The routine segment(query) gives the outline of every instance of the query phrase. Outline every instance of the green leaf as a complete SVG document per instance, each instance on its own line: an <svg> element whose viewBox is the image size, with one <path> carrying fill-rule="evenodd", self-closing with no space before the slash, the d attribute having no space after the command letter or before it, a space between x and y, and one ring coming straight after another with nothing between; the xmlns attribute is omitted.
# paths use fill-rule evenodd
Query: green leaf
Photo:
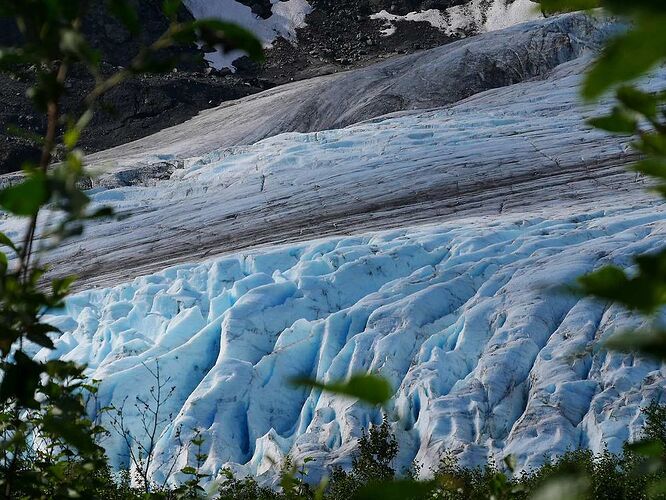
<svg viewBox="0 0 666 500"><path fill-rule="evenodd" d="M30 216L35 215L42 206L48 202L49 198L49 192L46 181L43 175L39 175L31 177L17 185L11 186L0 191L0 206L9 212L16 215L23 216Z"/></svg>
<svg viewBox="0 0 666 500"><path fill-rule="evenodd" d="M88 219L99 219L112 217L114 215L114 211L112 207L103 207L96 210L87 216L85 217Z"/></svg>
<svg viewBox="0 0 666 500"><path fill-rule="evenodd" d="M637 454L648 457L653 457L660 458L664 453L664 444L658 441L654 440L645 440L636 442L627 445L627 448Z"/></svg>
<svg viewBox="0 0 666 500"><path fill-rule="evenodd" d="M582 10L586 10L596 8L600 6L600 0L540 0L539 2L543 11L547 13L568 12Z"/></svg>
<svg viewBox="0 0 666 500"><path fill-rule="evenodd" d="M18 68L25 65L34 64L39 62L39 58L21 48L16 48L2 47L0 50L0 70L14 72Z"/></svg>
<svg viewBox="0 0 666 500"><path fill-rule="evenodd" d="M548 481L531 496L531 500L583 500L587 498L590 490L590 479L583 475L563 475Z"/></svg>
<svg viewBox="0 0 666 500"><path fill-rule="evenodd" d="M515 472L517 468L517 460L515 456L513 455L508 455L504 458L504 462L510 472Z"/></svg>
<svg viewBox="0 0 666 500"><path fill-rule="evenodd" d="M26 329L26 338L30 341L42 347L45 347L52 350L54 347L53 341L48 337L48 333L60 332L59 329L51 325L40 323L35 324Z"/></svg>
<svg viewBox="0 0 666 500"><path fill-rule="evenodd" d="M35 393L40 381L40 376L43 372L42 365L34 361L21 351L17 351L13 354L14 358L14 363L8 363L4 368L4 375L0 387L0 399L5 400L16 398L19 403L27 407L37 407L39 406L35 399Z"/></svg>
<svg viewBox="0 0 666 500"><path fill-rule="evenodd" d="M196 42L202 43L209 48L220 48L225 51L238 50L244 51L252 59L256 61L262 61L264 57L262 44L251 32L235 24L215 19L201 19L185 25L181 32L174 34L174 38L178 41L187 43Z"/></svg>
<svg viewBox="0 0 666 500"><path fill-rule="evenodd" d="M375 375L367 374L365 375L354 375L347 381L335 382L326 384L305 378L295 379L293 383L300 386L316 388L330 393L353 397L372 405L383 405L391 398L393 391L390 385L384 378Z"/></svg>
<svg viewBox="0 0 666 500"><path fill-rule="evenodd" d="M662 498L666 493L666 479L661 479L654 482L648 486L648 497L652 499L653 498L657 499L658 498Z"/></svg>
<svg viewBox="0 0 666 500"><path fill-rule="evenodd" d="M640 141L634 145L638 150L648 155L662 156L666 157L666 134L656 133L642 133Z"/></svg>
<svg viewBox="0 0 666 500"><path fill-rule="evenodd" d="M595 99L616 85L634 80L647 73L666 57L666 14L643 15L637 18L632 29L609 42L585 79L583 86L583 96L588 99Z"/></svg>
<svg viewBox="0 0 666 500"><path fill-rule="evenodd" d="M172 19L176 17L179 9L182 3L182 0L163 0L162 10L166 17Z"/></svg>
<svg viewBox="0 0 666 500"><path fill-rule="evenodd" d="M626 134L632 134L636 132L638 127L638 121L636 117L625 111L622 107L617 106L610 115L603 117L590 119L588 123L594 127L613 133Z"/></svg>
<svg viewBox="0 0 666 500"><path fill-rule="evenodd" d="M629 1L625 0L602 0L603 6L618 14L630 15L641 14L658 14L664 12L664 5L662 0L633 0Z"/></svg>
<svg viewBox="0 0 666 500"><path fill-rule="evenodd" d="M5 233L1 232L0 233L0 245L6 246L18 253L18 249L12 241Z"/></svg>
<svg viewBox="0 0 666 500"><path fill-rule="evenodd" d="M66 130L63 135L63 142L65 146L68 150L73 150L76 146L79 140L81 131L77 127L73 127Z"/></svg>
<svg viewBox="0 0 666 500"><path fill-rule="evenodd" d="M428 497L436 488L436 483L432 481L424 482L409 480L393 480L395 481L376 482L372 482L360 488L352 497L355 500L375 500L379 499L386 500L420 500Z"/></svg>
<svg viewBox="0 0 666 500"><path fill-rule="evenodd" d="M614 335L603 344L606 349L622 352L642 354L644 356L664 360L666 360L666 331L633 331Z"/></svg>
<svg viewBox="0 0 666 500"><path fill-rule="evenodd" d="M633 165L632 170L653 177L661 178L662 179L666 179L666 159L651 158L644 160L640 161Z"/></svg>
<svg viewBox="0 0 666 500"><path fill-rule="evenodd" d="M88 67L97 68L101 61L101 54L90 46L81 33L73 29L71 30L62 30L60 37L60 49L64 55L72 57L81 62L85 63Z"/></svg>
<svg viewBox="0 0 666 500"><path fill-rule="evenodd" d="M656 117L658 111L659 99L654 95L640 90L632 86L624 86L617 90L617 98L625 107L652 119Z"/></svg>
<svg viewBox="0 0 666 500"><path fill-rule="evenodd" d="M666 250L654 255L643 255L635 259L639 269L638 274L630 279L621 268L613 266L608 266L578 279L584 294L621 303L628 308L647 314L653 313L666 303Z"/></svg>
<svg viewBox="0 0 666 500"><path fill-rule="evenodd" d="M130 33L135 35L139 33L140 29L139 17L133 6L131 6L127 0L108 0L108 8L111 14L119 20L127 29Z"/></svg>

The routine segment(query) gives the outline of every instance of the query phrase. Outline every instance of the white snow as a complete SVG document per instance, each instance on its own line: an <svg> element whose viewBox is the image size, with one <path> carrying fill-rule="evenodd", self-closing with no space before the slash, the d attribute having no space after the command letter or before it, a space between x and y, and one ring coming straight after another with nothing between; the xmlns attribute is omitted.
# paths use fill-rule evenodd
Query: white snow
<svg viewBox="0 0 666 500"><path fill-rule="evenodd" d="M513 25L540 18L542 17L538 4L529 0L494 0L490 3L486 0L471 0L470 2L443 10L433 9L401 15L392 14L384 10L370 16L369 18L386 21L381 31L384 36L393 35L396 31L396 21L427 22L432 26L450 35L462 35L503 29Z"/></svg>
<svg viewBox="0 0 666 500"><path fill-rule="evenodd" d="M386 21L384 28L381 31L382 35L389 36L396 32L395 21L427 22L432 26L441 30L446 31L450 26L446 15L441 11L437 9L430 9L424 11L416 12L412 12L402 16L401 15L391 14L384 10L370 16L371 19Z"/></svg>
<svg viewBox="0 0 666 500"><path fill-rule="evenodd" d="M219 18L226 21L232 21L248 29L261 40L265 47L269 48L276 38L282 37L292 41L295 37L297 28L305 25L305 18L312 9L306 0L272 0L272 15L267 19L263 19L252 12L251 8L234 0L185 0L184 3L196 19L209 18ZM207 55L207 59L211 65L217 68L231 67L234 60L243 55L237 51L226 53L218 51Z"/></svg>

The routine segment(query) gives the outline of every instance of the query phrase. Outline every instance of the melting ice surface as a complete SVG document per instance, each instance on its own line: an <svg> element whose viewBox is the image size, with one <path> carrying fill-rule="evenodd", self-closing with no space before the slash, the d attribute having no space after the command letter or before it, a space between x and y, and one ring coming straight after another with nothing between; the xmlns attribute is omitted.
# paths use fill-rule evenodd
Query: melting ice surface
<svg viewBox="0 0 666 500"><path fill-rule="evenodd" d="M176 389L166 411L174 415L162 433L158 452L171 455L177 447L175 430L182 427L185 439L194 427L205 431L209 470L214 473L229 462L245 473L264 475L289 452L297 460L315 457L314 469L321 471L332 463L346 463L362 428L381 420L380 413L351 400L289 386L289 378L302 375L330 381L367 369L389 378L396 391L388 412L401 446L398 468L417 460L428 470L447 449L469 464L513 453L523 466L539 465L544 456L583 446L618 451L625 440L635 436L642 422L638 411L653 398L663 398L665 369L654 362L598 350L598 341L636 322L618 308L574 297L551 289L607 261L630 266L629 256L656 248L664 241L666 206L656 205L592 211L543 218L535 216L472 219L361 236L328 239L230 256L196 265L182 265L112 288L76 294L50 320L66 332L56 343L56 350L38 355L88 363L91 376L101 380L100 405L121 404L124 398L145 397L153 383L143 364L151 366L158 358L163 372L171 376ZM127 458L122 440L108 441L109 454L120 466ZM126 405L129 426L139 432L136 411Z"/></svg>

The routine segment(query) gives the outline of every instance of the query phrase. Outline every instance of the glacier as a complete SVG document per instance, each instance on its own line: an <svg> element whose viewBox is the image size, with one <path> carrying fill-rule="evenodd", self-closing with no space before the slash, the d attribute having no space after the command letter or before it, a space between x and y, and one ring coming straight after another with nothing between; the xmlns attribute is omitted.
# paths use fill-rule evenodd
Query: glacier
<svg viewBox="0 0 666 500"><path fill-rule="evenodd" d="M659 248L666 232L666 205L641 203L624 209L594 209L556 217L480 217L437 225L321 240L234 255L195 265L181 265L110 288L83 292L69 298L65 309L47 318L66 333L56 340L56 351L43 350L36 356L88 363L90 376L102 381L99 395L101 407L146 396L154 381L145 370L158 360L162 371L172 377L175 391L164 412L174 415L159 441L158 453L172 457L179 448L177 429L185 440L198 428L206 439L206 470L215 475L225 464L245 474L270 475L288 453L299 463L312 457L311 474L322 474L333 464L345 464L362 429L381 421L381 412L352 400L290 386L291 377L307 376L330 382L366 370L385 376L396 390L387 413L401 445L398 470L407 468L415 459L427 472L447 450L456 454L464 464L473 464L514 454L523 468L540 464L545 457L583 446L599 451L606 447L615 452L641 428L640 408L654 399L663 400L666 369L658 363L598 349L599 341L638 322L616 307L574 297L555 288L607 261L630 266L630 255ZM117 466L127 466L125 442L117 436L105 445ZM125 406L125 418L134 432L141 431L136 409Z"/></svg>
<svg viewBox="0 0 666 500"><path fill-rule="evenodd" d="M507 29L505 46L495 45L492 50L511 53L511 39L538 49L546 38L557 55L536 74L426 109L404 109L392 114L364 116L331 130L280 133L266 138L205 150L197 119L165 134L181 134L177 150L146 153L147 164L137 160L139 146L132 144L125 163L91 179L90 192L94 206L111 205L121 217L90 223L83 237L70 239L47 257L56 271L81 275L80 287L61 310L49 312L48 321L62 330L54 350L34 350L37 359L59 358L87 364L90 377L101 381L98 404L102 407L145 397L154 383L147 370L158 362L174 387L156 453L162 457L178 456L180 467L193 457L179 446L198 428L205 438L206 470L214 475L224 466L271 481L278 463L288 454L299 464L309 457L310 478L317 480L333 465L347 465L362 429L381 421L381 412L355 401L289 385L291 377L303 375L331 381L368 370L386 376L395 390L386 412L402 448L395 467L402 471L416 460L426 473L447 450L469 465L514 454L521 468L539 465L545 457L581 446L618 451L642 426L640 408L654 399L664 402L665 367L652 361L599 349L600 341L617 331L640 325L640 321L617 307L564 293L559 286L607 262L630 267L632 255L660 249L666 228L666 205L646 192L646 180L625 170L634 157L625 137L609 136L587 127L585 120L611 105L586 106L577 98L580 79L599 41L615 28L606 20L592 22L574 14ZM471 40L420 56L433 75L452 60L447 54L474 54L480 45ZM128 466L125 440L113 435L104 443L115 466ZM10 238L20 234L24 221L2 216L0 227ZM142 426L135 408L125 405L127 425L138 435ZM643 83L648 88L660 88L666 81L663 68ZM374 73L360 73L327 81L349 82ZM404 66L381 65L371 71L407 71ZM491 32L478 38L490 44L502 38ZM560 35L565 26L575 30L566 43Z"/></svg>
<svg viewBox="0 0 666 500"><path fill-rule="evenodd" d="M285 133L256 142L201 152L206 131L197 120L177 128L179 152L166 151L157 163L112 166L92 181L90 194L96 206L112 205L121 218L87 225L85 237L68 240L48 255L48 263L60 272L79 275L78 287L109 286L180 263L201 261L239 249L301 241L332 235L404 227L419 223L450 220L477 215L502 215L568 206L570 210L607 198L610 205L627 196L646 199L644 180L626 171L626 165L635 157L624 138L613 137L587 127L585 120L601 111L578 102L580 75L590 61L590 51L580 50L579 56L552 69L546 76L479 93L453 104L428 110L412 110L366 120L348 127L311 133ZM561 42L559 25L575 27L580 47L598 39L608 23L598 26L569 15L561 20L547 20L545 32L556 28L555 45L572 54ZM545 31L536 24L508 29L519 41L535 39L529 33ZM12 238L21 233L23 221L0 219L0 227ZM662 71L646 84L656 86L665 78ZM130 158L143 143L130 146ZM446 67L451 58L434 59ZM229 129L223 119L215 128ZM272 120L270 106L263 115ZM465 54L467 45L453 51Z"/></svg>

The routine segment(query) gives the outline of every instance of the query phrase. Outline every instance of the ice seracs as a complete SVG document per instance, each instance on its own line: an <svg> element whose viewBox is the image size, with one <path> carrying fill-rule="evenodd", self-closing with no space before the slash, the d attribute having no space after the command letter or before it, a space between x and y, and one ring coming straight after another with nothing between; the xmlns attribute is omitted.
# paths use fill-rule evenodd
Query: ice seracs
<svg viewBox="0 0 666 500"><path fill-rule="evenodd" d="M606 261L628 266L632 254L660 248L666 230L666 205L640 203L630 207L536 216L478 217L448 223L342 238L334 238L231 256L196 265L182 265L111 288L81 293L68 299L66 308L49 318L66 331L52 352L45 350L37 355L87 363L91 377L102 381L98 404L119 406L126 398L145 397L154 382L145 369L158 361L163 372L171 376L175 392L164 412L175 415L163 429L157 453L170 457L196 428L206 437L207 471L214 473L229 462L244 473L263 474L290 454L296 461L314 457L313 470L321 474L333 464L348 461L350 448L363 429L381 420L380 412L348 399L292 387L288 381L299 375L334 381L358 372L371 371L386 376L396 390L388 414L403 450L397 469L407 468L415 458L427 470L448 450L469 465L514 454L523 468L542 463L544 457L582 446L619 452L623 442L635 436L641 424L640 408L663 395L666 371L658 363L598 349L598 341L638 322L617 308L568 295L556 288ZM128 465L125 442L116 436L105 443L115 465ZM126 404L126 420L135 432L140 432L137 410Z"/></svg>

